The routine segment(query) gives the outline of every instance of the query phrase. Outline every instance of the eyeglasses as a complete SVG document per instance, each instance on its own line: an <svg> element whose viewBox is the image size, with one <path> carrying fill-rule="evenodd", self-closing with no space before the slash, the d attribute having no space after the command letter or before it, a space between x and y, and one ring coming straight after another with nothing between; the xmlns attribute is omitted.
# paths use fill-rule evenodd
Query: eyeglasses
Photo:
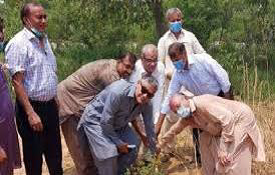
<svg viewBox="0 0 275 175"><path fill-rule="evenodd" d="M157 58L152 59L148 59L144 57L145 58L141 58L148 63L157 63L158 59L157 61Z"/></svg>
<svg viewBox="0 0 275 175"><path fill-rule="evenodd" d="M146 87L144 86L143 85L141 90L142 94L146 94L149 99L153 98L154 97L154 93L150 93Z"/></svg>

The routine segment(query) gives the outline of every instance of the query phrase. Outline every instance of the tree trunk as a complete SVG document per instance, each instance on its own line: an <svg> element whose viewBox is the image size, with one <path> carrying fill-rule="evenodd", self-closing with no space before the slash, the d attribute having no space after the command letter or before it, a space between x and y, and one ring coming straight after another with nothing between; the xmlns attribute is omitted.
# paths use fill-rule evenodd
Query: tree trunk
<svg viewBox="0 0 275 175"><path fill-rule="evenodd" d="M163 35L166 29L163 19L164 14L163 13L162 4L162 0L151 0L151 2L150 2L154 17L155 22L155 26L158 39Z"/></svg>

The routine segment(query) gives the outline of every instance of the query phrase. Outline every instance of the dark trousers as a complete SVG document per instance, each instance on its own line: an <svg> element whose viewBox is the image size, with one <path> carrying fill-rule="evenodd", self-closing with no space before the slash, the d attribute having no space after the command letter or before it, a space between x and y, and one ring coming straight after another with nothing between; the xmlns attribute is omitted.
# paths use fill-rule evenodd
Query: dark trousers
<svg viewBox="0 0 275 175"><path fill-rule="evenodd" d="M23 157L26 171L26 175L42 175L42 161L43 163L42 155L44 155L49 171L50 175L63 175L62 164L62 153L60 133L58 112L56 103L53 99L47 102L30 101L33 108L40 118L42 122L43 126L43 132L38 132L34 131L30 126L28 121L27 116L22 105L17 101L16 104L16 119L17 123L18 131L22 139L23 151Z"/></svg>
<svg viewBox="0 0 275 175"><path fill-rule="evenodd" d="M196 161L199 167L200 165L201 167L201 157L200 150L199 135L200 129L196 128L193 128L193 142L195 146L195 155Z"/></svg>

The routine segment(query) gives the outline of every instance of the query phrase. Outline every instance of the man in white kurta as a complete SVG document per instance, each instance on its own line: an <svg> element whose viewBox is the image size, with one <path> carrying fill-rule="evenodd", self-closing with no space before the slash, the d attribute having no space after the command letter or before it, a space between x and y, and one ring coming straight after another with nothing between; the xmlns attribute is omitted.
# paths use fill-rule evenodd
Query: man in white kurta
<svg viewBox="0 0 275 175"><path fill-rule="evenodd" d="M156 46L152 44L147 44L143 46L141 54L141 59L140 59L136 62L134 70L130 77L129 81L134 83L138 82L144 74L150 75L152 76L158 81L159 85L154 97L151 101L153 106L154 123L156 123L157 122L163 98L163 94L165 77L165 69L163 63L157 60L158 56L158 52Z"/></svg>
<svg viewBox="0 0 275 175"><path fill-rule="evenodd" d="M186 126L196 127L201 129L202 131L200 135L200 147L202 159L202 169L204 175L251 175L251 170L252 156L258 161L265 161L265 154L263 141L253 113L250 107L243 103L236 101L223 99L223 98L208 94L194 97L188 100L184 95L176 94L170 99L170 107L173 111L178 113L181 118L163 137L159 146L164 147L176 135L180 133Z"/></svg>

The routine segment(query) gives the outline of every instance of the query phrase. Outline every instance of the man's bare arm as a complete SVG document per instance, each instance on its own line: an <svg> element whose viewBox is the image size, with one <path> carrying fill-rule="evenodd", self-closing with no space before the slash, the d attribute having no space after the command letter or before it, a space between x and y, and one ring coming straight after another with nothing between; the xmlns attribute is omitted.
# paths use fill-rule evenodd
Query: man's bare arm
<svg viewBox="0 0 275 175"><path fill-rule="evenodd" d="M27 94L23 85L24 76L23 72L18 72L12 76L12 83L14 87L16 95L17 98L19 102L23 107L28 117L28 120L30 125L34 131L41 131L43 130L43 126L39 116L36 113L33 109L28 98Z"/></svg>
<svg viewBox="0 0 275 175"><path fill-rule="evenodd" d="M137 120L134 120L130 123L132 123L132 125L140 137L144 145L147 147L149 143L148 144L148 139L144 132L142 131L138 124Z"/></svg>
<svg viewBox="0 0 275 175"><path fill-rule="evenodd" d="M189 121L193 119L191 119L180 119L176 124L172 126L168 132L160 139L160 147L166 146L165 145L173 140L173 138L181 132L182 132L183 129L189 125L192 125L192 121Z"/></svg>
<svg viewBox="0 0 275 175"><path fill-rule="evenodd" d="M156 136L158 137L160 133L162 125L164 121L166 114L161 113L159 118L156 124L155 129Z"/></svg>

